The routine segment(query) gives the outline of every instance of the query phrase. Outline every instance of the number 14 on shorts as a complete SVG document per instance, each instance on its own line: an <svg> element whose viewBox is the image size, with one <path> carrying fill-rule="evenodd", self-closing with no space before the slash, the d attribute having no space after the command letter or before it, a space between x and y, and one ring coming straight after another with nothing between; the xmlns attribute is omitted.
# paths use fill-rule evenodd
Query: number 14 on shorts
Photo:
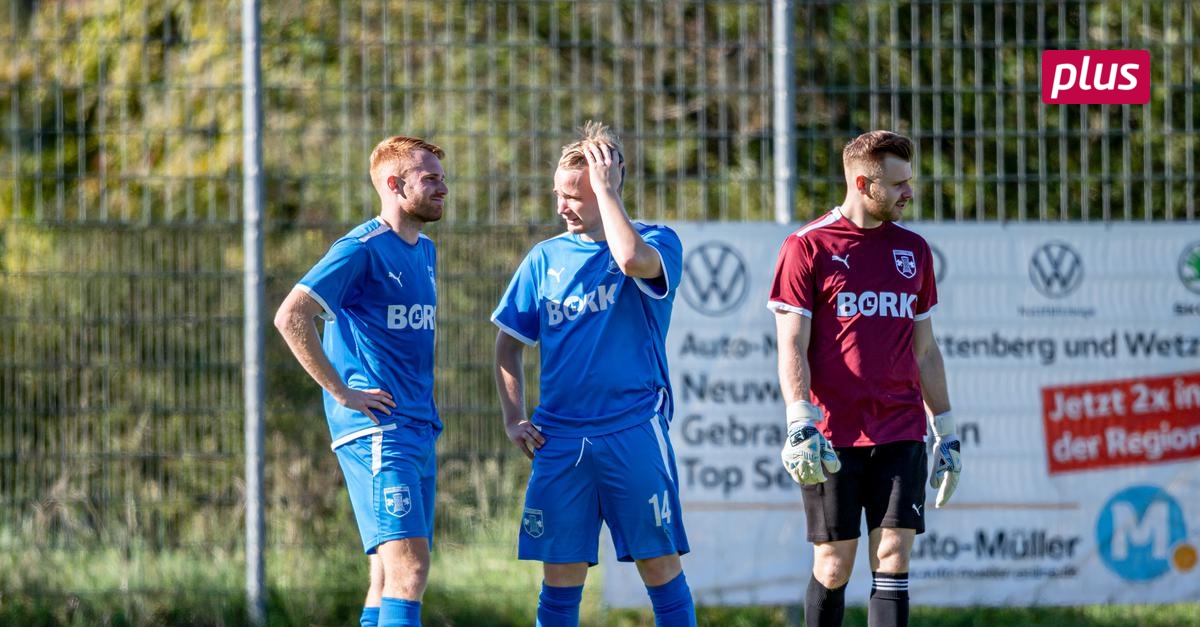
<svg viewBox="0 0 1200 627"><path fill-rule="evenodd" d="M670 524L672 515L670 503L667 492L665 490L661 497L657 494L653 494L648 501L652 508L654 515L657 527L662 527L664 522Z"/></svg>

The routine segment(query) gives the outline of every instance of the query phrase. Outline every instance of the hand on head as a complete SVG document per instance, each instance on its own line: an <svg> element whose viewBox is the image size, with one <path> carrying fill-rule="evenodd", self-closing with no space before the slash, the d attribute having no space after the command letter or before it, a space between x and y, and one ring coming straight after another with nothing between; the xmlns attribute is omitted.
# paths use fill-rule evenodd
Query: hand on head
<svg viewBox="0 0 1200 627"><path fill-rule="evenodd" d="M595 141L587 141L581 149L589 165L589 176L594 190L607 186L614 189L619 189L623 179L624 169L624 159L620 151L606 143Z"/></svg>

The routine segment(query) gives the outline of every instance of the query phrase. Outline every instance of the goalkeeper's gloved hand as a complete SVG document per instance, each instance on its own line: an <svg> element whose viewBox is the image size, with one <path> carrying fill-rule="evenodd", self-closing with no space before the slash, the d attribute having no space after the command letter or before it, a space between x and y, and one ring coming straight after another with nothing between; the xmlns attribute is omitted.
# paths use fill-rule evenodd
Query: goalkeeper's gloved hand
<svg viewBox="0 0 1200 627"><path fill-rule="evenodd" d="M962 468L960 453L961 444L956 434L956 425L952 412L948 411L932 417L931 426L934 437L933 450L934 461L929 482L931 487L938 490L934 507L940 508L947 503L956 489Z"/></svg>
<svg viewBox="0 0 1200 627"><path fill-rule="evenodd" d="M814 405L806 401L800 401L787 406L788 433L781 455L782 462L789 475L800 485L810 485L822 483L827 479L824 470L834 474L841 468L841 464L831 444L815 425L824 419L819 409Z"/></svg>

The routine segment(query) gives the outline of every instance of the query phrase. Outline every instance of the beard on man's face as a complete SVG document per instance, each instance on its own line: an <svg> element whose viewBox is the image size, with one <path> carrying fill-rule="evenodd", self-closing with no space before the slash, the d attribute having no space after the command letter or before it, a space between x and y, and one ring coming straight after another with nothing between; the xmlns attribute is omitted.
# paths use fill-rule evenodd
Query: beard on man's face
<svg viewBox="0 0 1200 627"><path fill-rule="evenodd" d="M439 221L443 215L443 209L442 205L431 200L426 200L416 204L415 206L403 208L405 213L422 222L426 223Z"/></svg>

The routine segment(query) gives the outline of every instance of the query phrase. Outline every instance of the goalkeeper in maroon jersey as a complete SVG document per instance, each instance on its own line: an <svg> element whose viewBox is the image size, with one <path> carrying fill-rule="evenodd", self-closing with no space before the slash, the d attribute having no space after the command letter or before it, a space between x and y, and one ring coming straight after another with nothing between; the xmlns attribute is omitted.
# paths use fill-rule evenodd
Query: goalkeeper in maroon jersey
<svg viewBox="0 0 1200 627"><path fill-rule="evenodd" d="M953 495L961 468L958 439L950 409L943 359L934 339L931 317L937 301L931 249L922 237L896 223L912 196L912 140L896 133L875 130L855 138L842 151L847 193L842 204L788 236L780 250L768 303L776 318L781 389L787 405L788 436L781 454L786 469L801 486L809 539L814 544L814 565L806 596L805 610L807 627L841 626L845 606L844 591L854 566L862 516L866 516L873 583L868 608L872 627L908 625L908 564L916 534L924 532L925 480L928 462L924 443L927 420L935 437L934 464L929 481L938 492L934 503L939 508Z"/></svg>

